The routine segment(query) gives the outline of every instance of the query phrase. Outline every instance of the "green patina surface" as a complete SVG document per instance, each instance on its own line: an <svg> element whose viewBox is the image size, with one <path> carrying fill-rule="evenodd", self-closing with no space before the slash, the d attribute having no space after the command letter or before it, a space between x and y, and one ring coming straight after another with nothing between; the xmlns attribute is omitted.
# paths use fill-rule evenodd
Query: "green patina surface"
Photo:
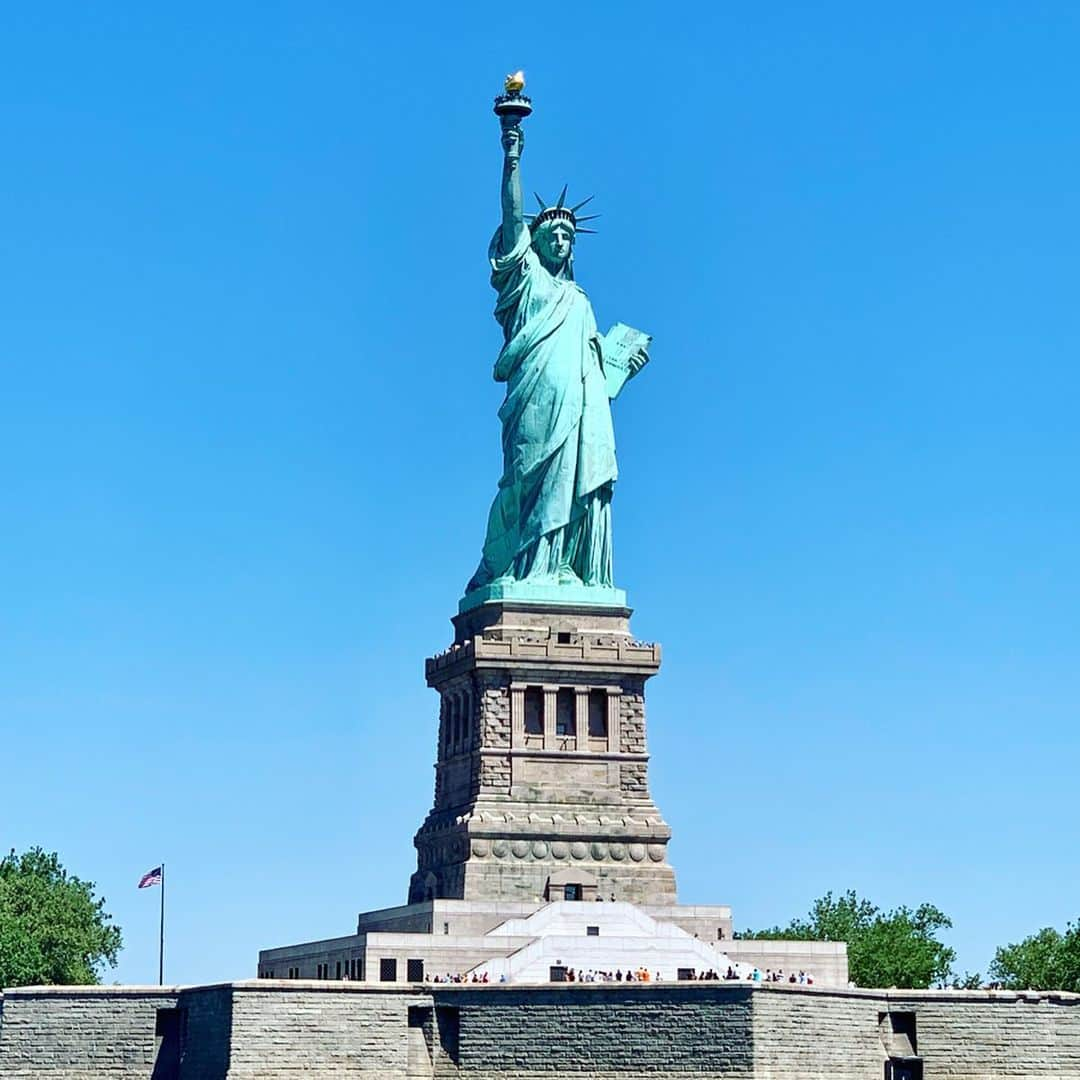
<svg viewBox="0 0 1080 1080"><path fill-rule="evenodd" d="M499 416L502 426L503 472L489 515L481 562L466 588L460 611L497 599L625 606L625 592L614 587L611 512L612 491L618 474L610 402L648 361L648 336L620 323L601 337L588 296L574 280L574 243L584 217L565 203L565 193L550 207L538 198L541 210L526 223L519 170L524 139L519 116L501 116L504 157L502 179L502 220L489 249L493 285L498 295L494 313L505 338L494 368L495 379L508 385Z"/></svg>
<svg viewBox="0 0 1080 1080"><path fill-rule="evenodd" d="M469 591L459 603L459 612L465 612L488 602L508 600L540 604L593 605L607 607L627 607L627 595L625 590L609 586L576 584L565 582L547 582L537 579L515 580L504 577L494 582Z"/></svg>

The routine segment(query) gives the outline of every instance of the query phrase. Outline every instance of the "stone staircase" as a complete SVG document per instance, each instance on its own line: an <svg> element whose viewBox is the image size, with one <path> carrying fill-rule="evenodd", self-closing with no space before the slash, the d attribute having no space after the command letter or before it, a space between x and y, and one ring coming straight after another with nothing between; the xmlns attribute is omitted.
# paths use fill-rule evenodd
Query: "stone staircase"
<svg viewBox="0 0 1080 1080"><path fill-rule="evenodd" d="M471 970L479 975L487 975L489 982L533 983L550 981L553 968L573 968L578 973L588 971L608 972L636 970L642 967L668 981L677 979L680 969L699 971L727 969L728 956L671 923L649 916L633 904L622 902L593 903L562 901L546 905L530 917L509 919L489 932L486 937L529 937L533 940L504 956L487 960Z"/></svg>

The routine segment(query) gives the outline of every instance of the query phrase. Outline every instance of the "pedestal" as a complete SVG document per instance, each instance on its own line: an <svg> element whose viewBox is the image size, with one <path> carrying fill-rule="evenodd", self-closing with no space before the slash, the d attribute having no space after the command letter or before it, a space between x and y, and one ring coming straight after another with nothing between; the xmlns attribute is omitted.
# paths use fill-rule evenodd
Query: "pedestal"
<svg viewBox="0 0 1080 1080"><path fill-rule="evenodd" d="M670 832L648 791L644 687L660 666L660 646L632 640L628 607L495 600L466 610L455 618L455 644L426 663L426 678L441 697L434 806L415 838L419 865L410 882L409 903L438 899L528 901L591 898L657 905L676 903L675 878L666 854Z"/></svg>

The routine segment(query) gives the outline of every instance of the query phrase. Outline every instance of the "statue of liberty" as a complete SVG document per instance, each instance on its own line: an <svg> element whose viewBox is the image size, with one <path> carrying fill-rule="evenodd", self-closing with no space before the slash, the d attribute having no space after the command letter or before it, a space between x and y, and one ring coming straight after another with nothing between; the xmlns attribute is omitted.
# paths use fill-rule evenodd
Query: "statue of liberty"
<svg viewBox="0 0 1080 1080"><path fill-rule="evenodd" d="M528 99L519 95L524 83L520 75L507 78L507 94L495 100L502 125L502 222L490 245L491 279L498 296L494 312L505 340L494 367L494 378L508 385L500 414L504 468L489 516L481 563L468 585L461 609L498 597L572 602L625 603L625 595L613 587L611 501L617 470L610 400L648 361L649 336L619 324L601 338L588 297L573 278L574 244L586 218L577 213L589 200L574 206L565 205L566 187L552 206L538 196L539 214L524 215L519 163L525 141L520 120L532 110Z"/></svg>

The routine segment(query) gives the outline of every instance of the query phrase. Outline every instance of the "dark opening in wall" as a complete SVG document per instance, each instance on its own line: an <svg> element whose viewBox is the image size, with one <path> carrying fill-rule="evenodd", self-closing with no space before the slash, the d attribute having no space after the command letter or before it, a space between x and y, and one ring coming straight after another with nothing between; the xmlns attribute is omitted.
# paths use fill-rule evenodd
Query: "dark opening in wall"
<svg viewBox="0 0 1080 1080"><path fill-rule="evenodd" d="M406 1068L406 1077L433 1077L435 1074L432 1053L433 1009L424 1007L408 1007L408 1052Z"/></svg>
<svg viewBox="0 0 1080 1080"><path fill-rule="evenodd" d="M576 735L575 698L575 691L571 688L560 688L557 693L556 706L556 734L560 736L572 736Z"/></svg>
<svg viewBox="0 0 1080 1080"><path fill-rule="evenodd" d="M462 721L461 707L460 700L456 694L451 698L451 748L456 750L460 741Z"/></svg>
<svg viewBox="0 0 1080 1080"><path fill-rule="evenodd" d="M407 982L422 982L424 979L424 960L411 958L407 960Z"/></svg>
<svg viewBox="0 0 1080 1080"><path fill-rule="evenodd" d="M526 734L537 735L543 735L544 730L543 713L543 691L541 687L526 687L524 694L524 730Z"/></svg>
<svg viewBox="0 0 1080 1080"><path fill-rule="evenodd" d="M914 1057L918 1054L916 1029L917 1015L913 1010L884 1012L879 1013L879 1035L890 1057L899 1058Z"/></svg>
<svg viewBox="0 0 1080 1080"><path fill-rule="evenodd" d="M589 925L586 930L587 936L599 936L600 932L600 927L597 925Z"/></svg>
<svg viewBox="0 0 1080 1080"><path fill-rule="evenodd" d="M549 981L554 983L567 981L567 967L562 965L555 965L550 967L549 972Z"/></svg>
<svg viewBox="0 0 1080 1080"><path fill-rule="evenodd" d="M458 1065L460 1061L460 1024L459 1009L455 1007L447 1007L437 1006L436 1011L436 1027L441 1050L453 1065Z"/></svg>
<svg viewBox="0 0 1080 1080"><path fill-rule="evenodd" d="M588 703L588 732L590 737L597 738L606 738L608 734L607 715L607 693L601 689L594 689L589 692Z"/></svg>
<svg viewBox="0 0 1080 1080"><path fill-rule="evenodd" d="M917 1051L917 1013L911 1009L879 1013L879 1035L888 1055L884 1068L884 1080L923 1080L923 1063Z"/></svg>
<svg viewBox="0 0 1080 1080"><path fill-rule="evenodd" d="M152 1080L176 1080L179 1075L179 1068L182 1055L187 1024L187 1010L183 1008L157 1008L155 1018L155 1037L156 1045Z"/></svg>
<svg viewBox="0 0 1080 1080"><path fill-rule="evenodd" d="M155 1023L155 1036L160 1039L178 1037L182 1032L184 1022L186 1018L186 1009L175 1007L170 1008L160 1008L156 1010Z"/></svg>
<svg viewBox="0 0 1080 1080"><path fill-rule="evenodd" d="M380 958L379 977L381 982L397 982L397 960L394 958Z"/></svg>
<svg viewBox="0 0 1080 1080"><path fill-rule="evenodd" d="M884 1074L885 1080L923 1080L923 1063L921 1058L891 1058L886 1061Z"/></svg>
<svg viewBox="0 0 1080 1080"><path fill-rule="evenodd" d="M695 980L695 969L691 968L677 968L677 979L681 981Z"/></svg>

